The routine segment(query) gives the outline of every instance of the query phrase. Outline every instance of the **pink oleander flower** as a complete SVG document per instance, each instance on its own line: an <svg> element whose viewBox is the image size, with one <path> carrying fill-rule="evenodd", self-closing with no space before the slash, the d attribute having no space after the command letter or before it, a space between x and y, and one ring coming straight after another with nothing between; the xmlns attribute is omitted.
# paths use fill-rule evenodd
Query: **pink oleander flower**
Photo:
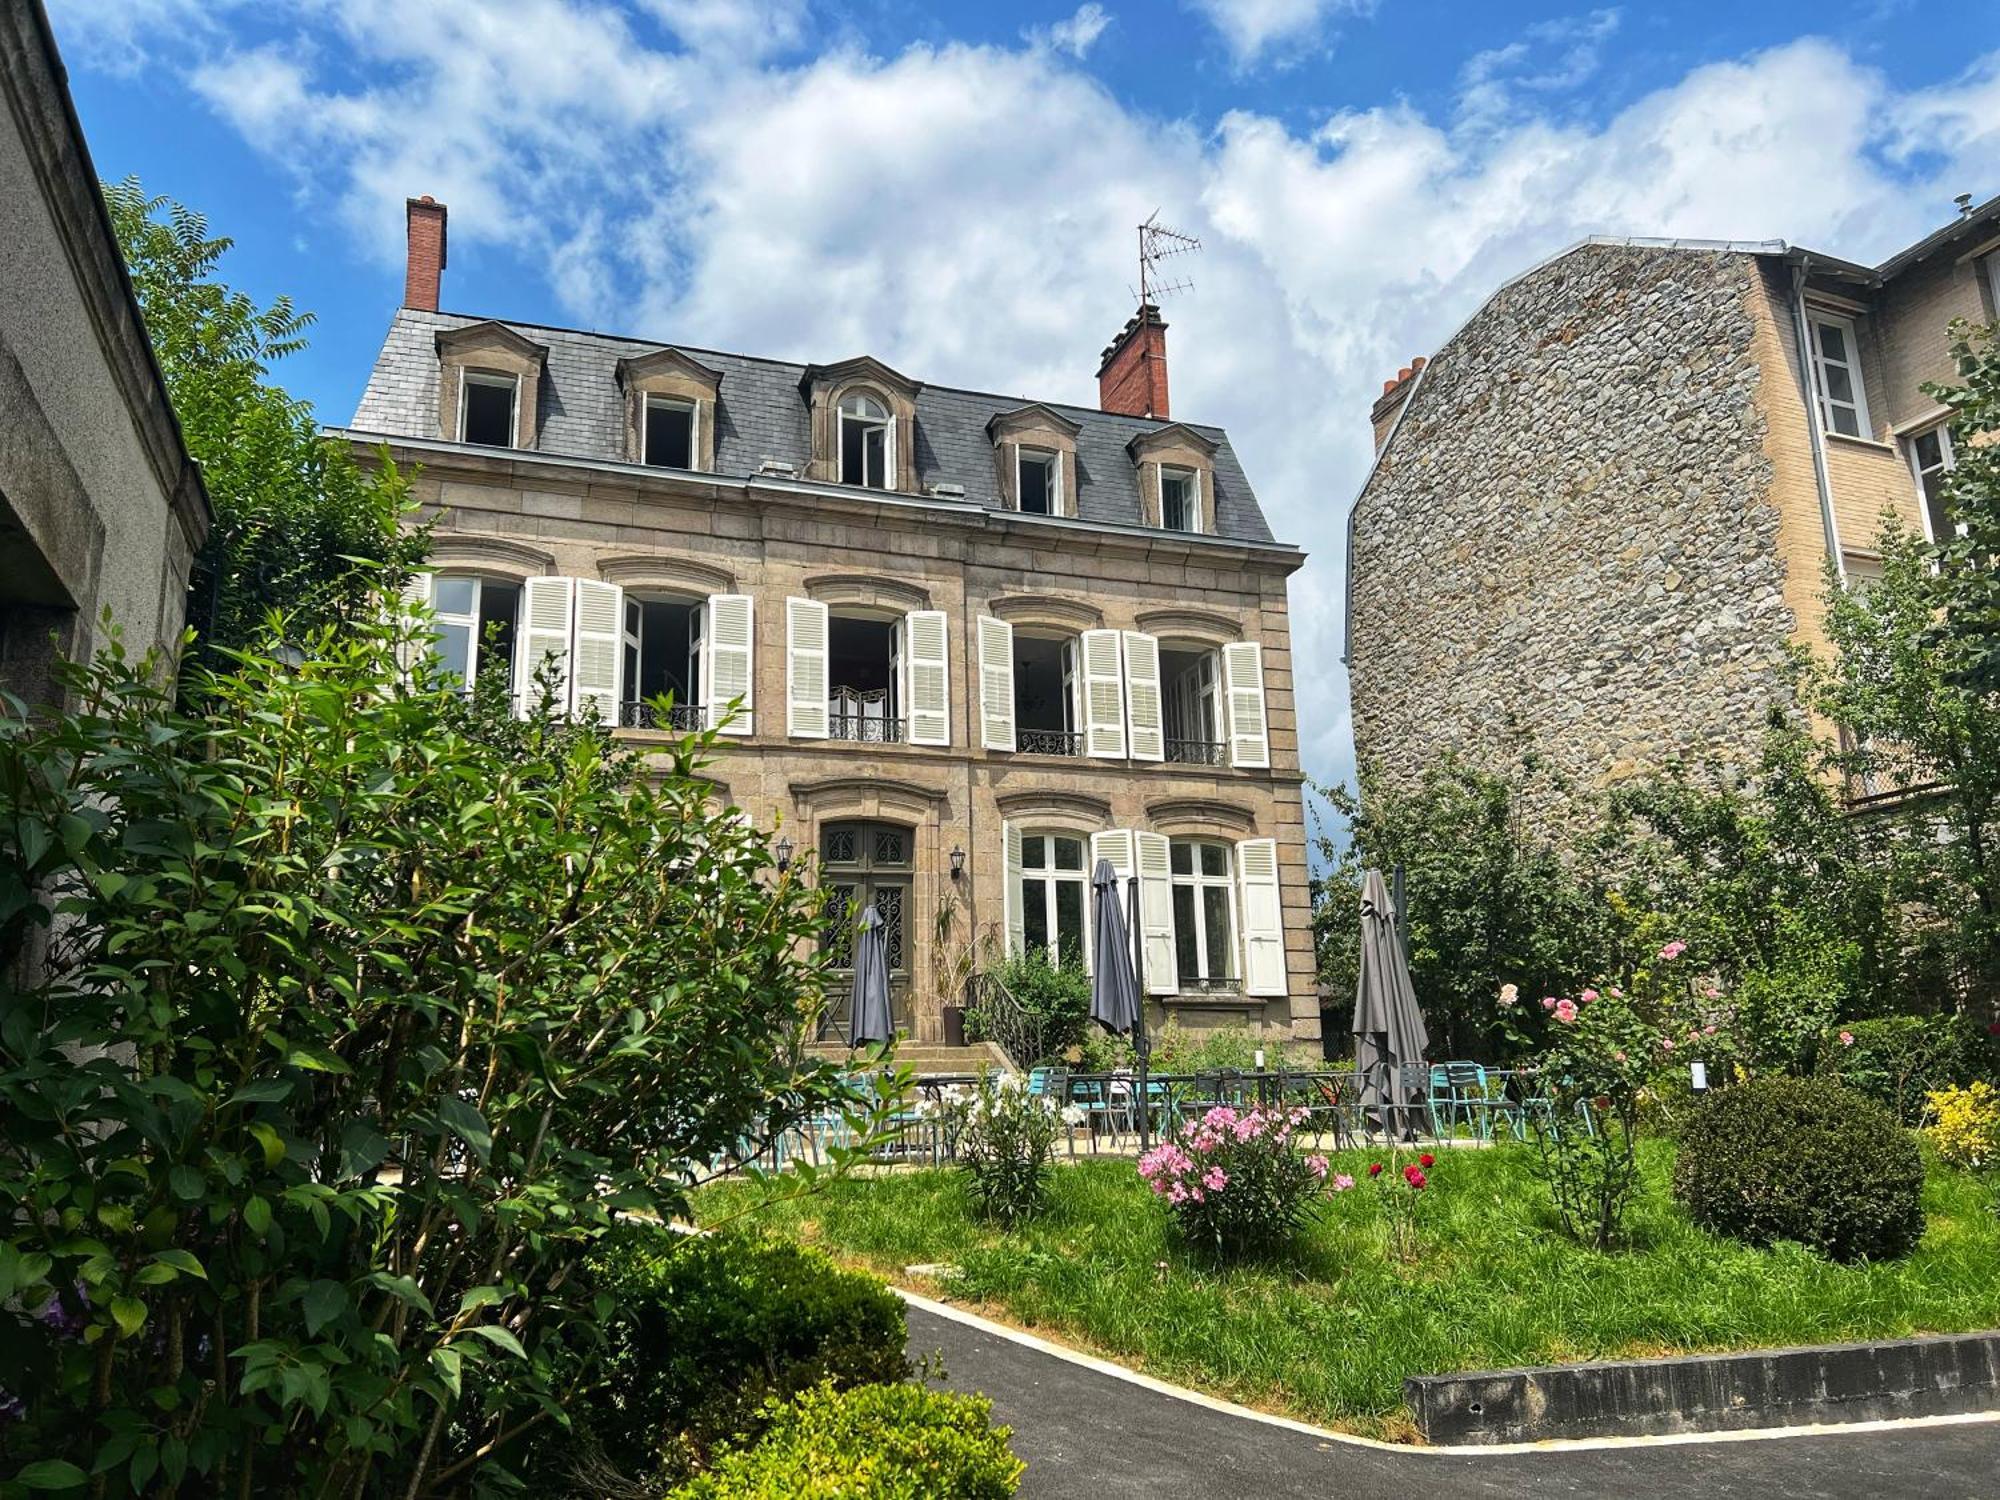
<svg viewBox="0 0 2000 1500"><path fill-rule="evenodd" d="M1318 1179L1324 1181L1328 1173L1329 1165L1327 1158L1319 1153L1305 1157L1305 1167Z"/></svg>
<svg viewBox="0 0 2000 1500"><path fill-rule="evenodd" d="M1687 945L1683 940L1675 939L1664 945L1659 951L1659 956L1662 960L1671 961L1678 959L1687 949Z"/></svg>
<svg viewBox="0 0 2000 1500"><path fill-rule="evenodd" d="M1578 998L1584 1004L1595 1002L1601 996L1595 988L1586 988L1580 994Z"/></svg>
<svg viewBox="0 0 2000 1500"><path fill-rule="evenodd" d="M1219 1167L1212 1167L1201 1179L1203 1187L1210 1191L1218 1192L1226 1188L1229 1180L1225 1172Z"/></svg>
<svg viewBox="0 0 2000 1500"><path fill-rule="evenodd" d="M1499 1005L1503 1007L1512 1007L1518 1003L1518 986L1512 983L1507 983L1500 988L1498 1000Z"/></svg>
<svg viewBox="0 0 2000 1500"><path fill-rule="evenodd" d="M1844 1046L1852 1046L1855 1041L1854 1035L1851 1031L1843 1030L1838 1035L1840 1043Z"/></svg>
<svg viewBox="0 0 2000 1500"><path fill-rule="evenodd" d="M1355 1179L1349 1174L1338 1174L1333 1177L1331 1185L1334 1192L1342 1192L1352 1189L1355 1185Z"/></svg>
<svg viewBox="0 0 2000 1500"><path fill-rule="evenodd" d="M1541 1003L1544 1011L1554 1010L1558 1002L1556 997L1551 996L1544 997Z"/></svg>
<svg viewBox="0 0 2000 1500"><path fill-rule="evenodd" d="M1566 998L1559 1001L1554 1008L1554 1013L1557 1020L1564 1024L1571 1024L1575 1022L1579 1013L1578 1007L1576 1003Z"/></svg>

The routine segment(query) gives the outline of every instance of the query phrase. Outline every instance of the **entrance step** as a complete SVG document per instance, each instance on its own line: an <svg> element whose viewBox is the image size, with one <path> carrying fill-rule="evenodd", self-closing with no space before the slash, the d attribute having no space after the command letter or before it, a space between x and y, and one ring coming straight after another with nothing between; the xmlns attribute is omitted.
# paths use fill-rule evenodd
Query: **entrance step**
<svg viewBox="0 0 2000 1500"><path fill-rule="evenodd" d="M960 1046L904 1040L895 1051L897 1065L910 1067L921 1077L951 1074L975 1075L982 1071L1011 1072L1012 1068L1003 1050L995 1043L985 1042ZM836 1039L813 1044L809 1050L813 1055L844 1062L850 1054L845 1044Z"/></svg>

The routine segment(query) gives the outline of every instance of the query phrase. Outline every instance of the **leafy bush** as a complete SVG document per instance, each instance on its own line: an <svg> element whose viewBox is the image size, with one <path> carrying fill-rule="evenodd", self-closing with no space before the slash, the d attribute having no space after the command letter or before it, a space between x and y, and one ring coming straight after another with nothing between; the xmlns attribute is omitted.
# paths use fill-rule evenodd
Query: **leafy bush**
<svg viewBox="0 0 2000 1500"><path fill-rule="evenodd" d="M1008 1448L1009 1429L991 1427L991 1403L984 1397L930 1390L911 1384L884 1384L837 1392L823 1385L788 1403L772 1403L765 1412L769 1430L754 1446L728 1453L713 1471L674 1491L674 1500L955 1500L1003 1500L1014 1493L1025 1467Z"/></svg>
<svg viewBox="0 0 2000 1500"><path fill-rule="evenodd" d="M1176 1020L1169 1020L1152 1041L1149 1066L1162 1073L1188 1073L1253 1069L1260 1042L1255 1034L1239 1026L1197 1031L1184 1027Z"/></svg>
<svg viewBox="0 0 2000 1500"><path fill-rule="evenodd" d="M979 1212L1006 1226L1036 1214L1045 1203L1058 1138L1065 1124L1081 1123L1082 1116L1048 1098L1030 1095L1019 1075L987 1076L954 1110L955 1155Z"/></svg>
<svg viewBox="0 0 2000 1500"><path fill-rule="evenodd" d="M1916 1140L1883 1105L1851 1089L1822 1080L1772 1077L1718 1091L1695 1111L1685 1127L1673 1178L1674 1192L1700 1227L1755 1245L1794 1240L1842 1261L1895 1258L1912 1249L1923 1234L1923 1161Z"/></svg>
<svg viewBox="0 0 2000 1500"><path fill-rule="evenodd" d="M1969 1020L1956 1014L1892 1016L1852 1022L1823 1034L1819 1046L1818 1072L1886 1104L1905 1126L1922 1122L1928 1093L1968 1083L1977 1076L1986 1051L1986 1040Z"/></svg>
<svg viewBox="0 0 2000 1500"><path fill-rule="evenodd" d="M835 1389L902 1380L909 1372L902 1301L877 1278L840 1269L824 1254L789 1241L728 1232L693 1238L649 1227L621 1229L591 1263L591 1280L615 1307L607 1321L602 1383L573 1414L579 1435L564 1454L579 1489L595 1495L619 1492L619 1480L680 1479L700 1469L721 1444L753 1440L766 1424L764 1405L826 1383Z"/></svg>
<svg viewBox="0 0 2000 1500"><path fill-rule="evenodd" d="M1089 1028L1091 980L1078 959L1067 958L1060 964L1051 962L1044 950L1034 948L1021 955L1010 957L989 971L1014 999L1022 1010L1027 1036L1018 1039L995 1037L1017 1050L1016 1060L1026 1066L1059 1057L1082 1042ZM984 1014L976 1008L968 1014L968 1036L974 1041L988 1038Z"/></svg>
<svg viewBox="0 0 2000 1500"><path fill-rule="evenodd" d="M1931 1120L1924 1133L1942 1161L1957 1168L1980 1169L2000 1163L2000 1091L1980 1079L1963 1088L1955 1087L1930 1093L1927 1097Z"/></svg>
<svg viewBox="0 0 2000 1500"><path fill-rule="evenodd" d="M1140 1159L1137 1170L1154 1194L1169 1204L1181 1236L1190 1247L1226 1260L1273 1251L1291 1242L1320 1202L1329 1167L1325 1155L1302 1155L1292 1137L1306 1110L1238 1109L1217 1105ZM1336 1191L1353 1184L1336 1179Z"/></svg>
<svg viewBox="0 0 2000 1500"><path fill-rule="evenodd" d="M0 1473L21 1455L94 1467L109 1498L176 1484L182 1494L433 1494L507 1476L489 1443L561 1416L556 1375L587 1356L599 1324L583 1263L622 1210L673 1219L714 1156L847 1100L833 1066L800 1057L823 990L816 897L793 879L774 879L764 837L710 798L701 736L644 763L597 732L511 711L497 682L470 704L428 670L409 683L399 663L417 644L381 599L364 622L304 639L302 663L246 655L228 675L195 675L197 713L174 709L157 665L110 658L66 674L74 711L30 718L17 702L0 707L0 1235L0 1385L27 1405L0 1433Z"/></svg>

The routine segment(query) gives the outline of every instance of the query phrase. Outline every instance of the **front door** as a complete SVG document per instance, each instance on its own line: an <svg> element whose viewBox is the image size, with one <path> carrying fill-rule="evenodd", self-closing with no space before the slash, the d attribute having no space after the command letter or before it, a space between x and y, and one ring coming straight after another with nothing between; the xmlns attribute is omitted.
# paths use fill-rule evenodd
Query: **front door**
<svg viewBox="0 0 2000 1500"><path fill-rule="evenodd" d="M890 974L892 1007L899 1028L908 1029L909 950L908 915L914 853L912 829L898 825L867 822L826 824L820 838L821 883L826 892L822 948L833 960L843 985L851 978L852 951L860 915L872 901L882 918ZM848 991L842 988L831 1008L836 1025L845 1033Z"/></svg>

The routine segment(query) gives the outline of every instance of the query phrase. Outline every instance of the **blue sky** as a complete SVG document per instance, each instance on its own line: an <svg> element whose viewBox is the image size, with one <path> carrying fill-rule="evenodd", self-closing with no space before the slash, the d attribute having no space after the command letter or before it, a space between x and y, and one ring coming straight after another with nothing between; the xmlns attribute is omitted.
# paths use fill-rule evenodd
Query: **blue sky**
<svg viewBox="0 0 2000 1500"><path fill-rule="evenodd" d="M1337 778L1352 767L1340 655L1341 520L1369 460L1366 410L1384 375L1437 344L1504 278L1588 232L1787 239L1861 260L1880 258L1948 218L1955 192L2000 193L2000 6L1989 0L1690 0L1619 7L1440 0L1200 0L1017 6L755 0L47 0L98 168L195 206L238 242L226 274L258 298L287 293L320 316L312 347L280 373L335 424L347 419L401 288L401 200L428 191L452 207L445 307L773 355L827 359L868 351L925 380L1091 402L1096 353L1130 308L1132 225L1152 209L1205 241L1168 313L1175 414L1226 424L1277 532L1313 553L1291 590L1307 769Z"/></svg>

